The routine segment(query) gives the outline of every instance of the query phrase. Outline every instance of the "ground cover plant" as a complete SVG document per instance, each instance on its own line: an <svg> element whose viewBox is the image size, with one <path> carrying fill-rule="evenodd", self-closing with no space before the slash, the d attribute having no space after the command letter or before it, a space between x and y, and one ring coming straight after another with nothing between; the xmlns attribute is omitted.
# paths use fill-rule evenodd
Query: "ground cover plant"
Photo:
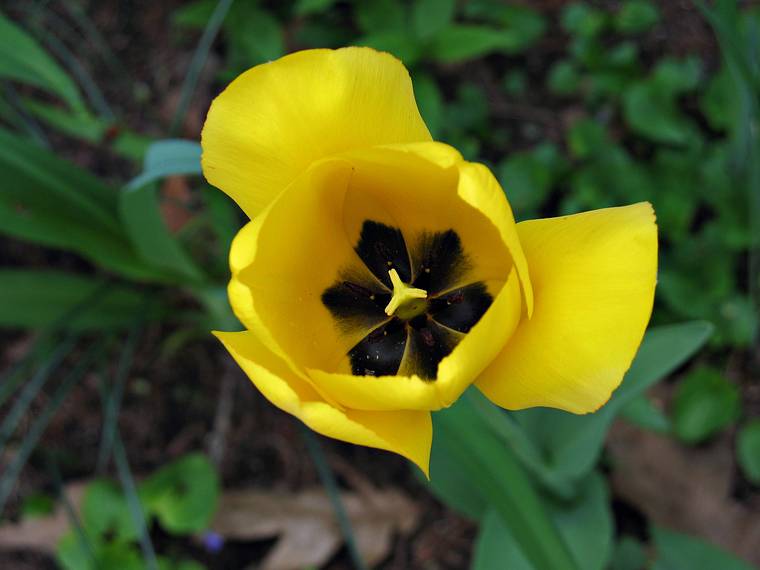
<svg viewBox="0 0 760 570"><path fill-rule="evenodd" d="M759 318L760 162L757 131L760 82L760 10L747 2L415 0L198 1L192 2L7 2L0 10L0 299L0 566L10 568L366 568L580 568L601 569L750 568L760 563L760 384ZM229 246L245 219L234 204L201 177L199 133L211 100L242 70L302 48L368 46L397 55L410 70L419 109L432 135L495 172L519 221L645 201L655 206L660 240L658 283L652 322L632 367L607 405L587 417L544 408L505 413L471 389L452 407L436 413L429 481L403 458L322 438L267 404L226 356L208 331L241 329L226 300Z"/></svg>

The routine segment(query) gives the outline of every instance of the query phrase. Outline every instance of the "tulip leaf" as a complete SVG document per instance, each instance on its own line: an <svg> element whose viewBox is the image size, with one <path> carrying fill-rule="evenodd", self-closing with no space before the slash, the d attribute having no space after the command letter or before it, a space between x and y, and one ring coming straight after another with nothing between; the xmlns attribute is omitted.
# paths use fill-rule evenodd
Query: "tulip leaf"
<svg viewBox="0 0 760 570"><path fill-rule="evenodd" d="M537 408L510 413L539 448L546 459L545 468L561 479L576 480L581 478L592 469L600 455L608 429L619 412L658 381L674 370L698 350L708 339L712 331L712 326L705 322L696 321L687 323L653 328L646 335L638 354L620 387L614 392L609 402L594 414L579 416L557 410Z"/></svg>
<svg viewBox="0 0 760 570"><path fill-rule="evenodd" d="M593 473L582 483L579 495L571 501L547 501L550 516L568 546L579 568L586 570L602 570L610 559L612 551L613 522L609 504L609 496L604 477L597 473ZM527 559L512 533L495 510L489 510L482 521L475 549L473 570L499 570L506 568L513 570L542 570Z"/></svg>
<svg viewBox="0 0 760 570"><path fill-rule="evenodd" d="M0 271L0 288L4 300L0 308L0 327L43 328L57 322L63 328L71 330L110 329L132 327L138 315L148 318L160 315L154 308L147 310L145 295L130 287L113 284L103 287L103 280L95 278L52 270L34 270L6 269ZM63 316L95 294L102 286L104 291L78 313L77 317L61 320Z"/></svg>
<svg viewBox="0 0 760 570"><path fill-rule="evenodd" d="M34 38L0 12L0 78L10 79L40 88L59 96L73 109L81 110L85 108L77 86L70 78L37 42Z"/></svg>
<svg viewBox="0 0 760 570"><path fill-rule="evenodd" d="M714 546L697 538L661 528L656 527L651 530L658 556L651 570L752 570L753 566Z"/></svg>
<svg viewBox="0 0 760 570"><path fill-rule="evenodd" d="M46 246L73 251L104 268L132 278L143 279L157 278L156 272L138 259L124 232L117 217L117 194L89 173L0 128L0 176L4 182L0 186L0 232Z"/></svg>
<svg viewBox="0 0 760 570"><path fill-rule="evenodd" d="M200 145L189 141L169 139L151 144L146 154L143 172L126 186L121 193L119 207L121 219L134 246L144 261L158 269L171 275L177 280L189 280L195 284L204 280L203 274L181 245L179 241L169 230L162 215L154 182L163 177L175 175L197 175L201 173L200 160Z"/></svg>
<svg viewBox="0 0 760 570"><path fill-rule="evenodd" d="M527 559L537 568L551 568L557 570L577 568L572 556L550 516L544 501L512 450L491 430L473 402L472 394L468 391L452 407L433 414L435 438L445 442L443 447L438 449L445 451L445 456L435 457L432 462L430 489L443 500L448 502L447 492L455 488L452 482L458 480L461 487L455 490L452 507L464 507L464 513L486 516L486 504L497 513L513 535ZM445 485L439 486L439 475ZM450 472L459 472L453 479Z"/></svg>

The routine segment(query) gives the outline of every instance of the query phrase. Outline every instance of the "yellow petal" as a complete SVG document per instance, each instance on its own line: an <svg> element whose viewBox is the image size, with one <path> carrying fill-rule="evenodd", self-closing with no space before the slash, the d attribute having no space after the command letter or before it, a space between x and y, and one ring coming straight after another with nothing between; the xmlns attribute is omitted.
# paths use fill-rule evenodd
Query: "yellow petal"
<svg viewBox="0 0 760 570"><path fill-rule="evenodd" d="M251 331L234 333L215 332L215 334L260 391L269 401L284 411L297 417L312 429L326 436L356 444L387 450L401 455L418 465L427 476L432 439L432 424L429 412L400 411L386 412L373 412L353 410L339 410L320 398L307 382L295 375L285 363L265 347Z"/></svg>
<svg viewBox="0 0 760 570"><path fill-rule="evenodd" d="M605 209L566 217L529 221L518 224L518 233L528 262L535 299L535 308L531 320L523 319L503 351L481 376L476 385L495 403L510 410L543 405L575 413L587 413L597 409L608 400L613 390L619 385L639 346L651 313L657 272L657 229L651 204L641 203L626 207Z"/></svg>
<svg viewBox="0 0 760 570"><path fill-rule="evenodd" d="M249 217L253 217L314 161L348 150L384 144L432 140L418 112L409 75L401 62L389 54L370 49L353 47L336 50L310 50L293 53L278 60L254 67L241 75L212 103L202 134L202 167L207 180L233 198Z"/></svg>

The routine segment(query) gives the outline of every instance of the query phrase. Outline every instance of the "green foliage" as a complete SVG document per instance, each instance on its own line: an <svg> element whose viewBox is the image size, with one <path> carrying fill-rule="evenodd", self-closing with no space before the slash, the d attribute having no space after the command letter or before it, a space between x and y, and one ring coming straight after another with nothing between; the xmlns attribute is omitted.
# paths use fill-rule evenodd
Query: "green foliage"
<svg viewBox="0 0 760 570"><path fill-rule="evenodd" d="M702 367L693 371L679 384L674 401L673 418L674 433L682 440L689 443L699 443L729 425L738 418L741 410L740 397L737 387L725 379L723 375L711 368Z"/></svg>
<svg viewBox="0 0 760 570"><path fill-rule="evenodd" d="M652 532L658 556L651 570L752 570L753 567L714 546L695 538L661 528L654 528Z"/></svg>
<svg viewBox="0 0 760 570"><path fill-rule="evenodd" d="M744 474L748 480L757 485L760 485L760 419L755 419L740 428L737 438L737 456L738 462Z"/></svg>
<svg viewBox="0 0 760 570"><path fill-rule="evenodd" d="M127 498L121 488L110 480L97 480L88 484L84 494L81 512L81 537L73 530L64 536L58 544L56 555L60 564L67 570L84 570L106 568L145 570L147 566L137 547L138 532ZM216 471L202 454L191 454L169 464L139 485L138 490L148 521L155 517L164 529L172 534L188 535L206 528L215 509L218 492L218 483ZM158 570L202 570L202 566L193 561L158 557Z"/></svg>
<svg viewBox="0 0 760 570"><path fill-rule="evenodd" d="M78 88L68 75L48 54L37 42L34 38L0 12L0 78L9 79L38 87L58 96L73 109L82 110L84 106Z"/></svg>
<svg viewBox="0 0 760 570"><path fill-rule="evenodd" d="M623 34L638 34L646 31L656 24L659 19L659 12L655 4L649 0L626 0L615 15L614 20L614 26L617 31Z"/></svg>
<svg viewBox="0 0 760 570"><path fill-rule="evenodd" d="M642 570L646 567L647 561L647 556L641 543L632 537L624 535L615 546L610 564L610 570Z"/></svg>
<svg viewBox="0 0 760 570"><path fill-rule="evenodd" d="M219 484L216 472L205 456L201 454L192 454L164 467L140 485L141 500L147 512L155 515L164 529L171 533L180 535L200 531L207 527L215 510L219 491Z"/></svg>

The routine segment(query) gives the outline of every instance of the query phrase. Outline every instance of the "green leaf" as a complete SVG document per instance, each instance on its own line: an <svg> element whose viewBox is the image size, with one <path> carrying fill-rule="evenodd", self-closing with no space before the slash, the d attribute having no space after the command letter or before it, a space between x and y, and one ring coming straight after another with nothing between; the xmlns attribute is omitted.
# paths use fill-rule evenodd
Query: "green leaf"
<svg viewBox="0 0 760 570"><path fill-rule="evenodd" d="M354 15L360 30L364 33L369 35L373 35L385 32L400 33L406 33L407 29L407 13L403 4L398 0L362 0L354 4Z"/></svg>
<svg viewBox="0 0 760 570"><path fill-rule="evenodd" d="M586 38L592 38L600 34L606 27L608 23L607 15L601 10L584 3L578 2L567 5L563 10L561 20L562 26L566 31L575 36Z"/></svg>
<svg viewBox="0 0 760 570"><path fill-rule="evenodd" d="M751 565L712 545L697 538L675 532L659 527L654 527L651 532L658 553L658 557L651 570L754 570Z"/></svg>
<svg viewBox="0 0 760 570"><path fill-rule="evenodd" d="M498 176L502 187L507 195L514 210L519 213L522 218L531 217L538 212L548 198L552 185L557 179L564 166L564 161L557 147L550 143L544 143L531 150L514 153L499 165Z"/></svg>
<svg viewBox="0 0 760 570"><path fill-rule="evenodd" d="M741 99L737 91L736 83L728 67L724 65L710 80L700 100L700 108L711 127L717 130L728 130L736 123L741 106Z"/></svg>
<svg viewBox="0 0 760 570"><path fill-rule="evenodd" d="M434 39L430 47L430 53L433 58L441 62L450 63L468 60L484 56L490 53L504 49L507 44L507 38L501 30L485 26L475 25L464 25L454 24L441 31Z"/></svg>
<svg viewBox="0 0 760 570"><path fill-rule="evenodd" d="M671 428L670 421L663 411L654 405L651 400L642 394L626 405L621 411L621 416L629 422L645 429L660 433L668 433Z"/></svg>
<svg viewBox="0 0 760 570"><path fill-rule="evenodd" d="M543 35L546 29L546 20L539 11L523 6L508 4L500 0L471 0L463 4L464 16L493 25L504 33L504 50L508 53L519 53L534 45Z"/></svg>
<svg viewBox="0 0 760 570"><path fill-rule="evenodd" d="M197 283L204 279L204 275L182 247L177 238L170 233L162 217L154 182L160 178L172 175L200 174L200 147L195 143L179 140L164 140L152 144L146 154L143 173L131 181L120 194L120 216L127 233L143 260L157 269L179 279L186 279Z"/></svg>
<svg viewBox="0 0 760 570"><path fill-rule="evenodd" d="M73 308L87 300L103 285L103 281L95 278L51 270L0 269L0 288L3 292L3 303L0 307L0 327L43 328L56 323ZM156 306L147 307L145 294L123 285L111 284L95 299L74 318L59 322L62 328L74 331L115 329L133 326L138 315L148 319L160 316Z"/></svg>
<svg viewBox="0 0 760 570"><path fill-rule="evenodd" d="M439 134L442 126L444 104L442 95L436 81L432 76L422 73L416 73L413 78L415 98L419 107L420 112L427 126L434 138Z"/></svg>
<svg viewBox="0 0 760 570"><path fill-rule="evenodd" d="M95 543L104 542L130 542L136 539L138 535L125 497L121 490L114 482L106 480L97 480L87 485L83 499L81 515L84 529L87 534Z"/></svg>
<svg viewBox="0 0 760 570"><path fill-rule="evenodd" d="M572 481L580 479L591 470L599 458L607 432L620 410L683 363L706 342L712 331L711 324L703 322L693 322L684 324L656 327L648 331L633 363L620 386L613 394L609 402L594 414L579 416L557 410L537 408L510 413L540 448L546 459L546 467L559 477Z"/></svg>
<svg viewBox="0 0 760 570"><path fill-rule="evenodd" d="M579 568L586 570L603 570L611 554L612 546L613 523L605 481L601 475L594 473L582 485L579 495L571 501L564 502L548 501L551 517L564 541L568 546ZM475 546L473 570L542 570L527 559L509 528L494 510L489 510L482 522Z"/></svg>
<svg viewBox="0 0 760 570"><path fill-rule="evenodd" d="M242 71L256 64L277 59L285 54L283 27L274 15L270 12L259 8L252 2L237 2L231 6L230 12L225 20L224 29L229 39L230 45L229 64L233 69Z"/></svg>
<svg viewBox="0 0 760 570"><path fill-rule="evenodd" d="M450 24L453 20L456 6L456 0L415 0L412 9L412 22L414 31L417 36L424 40L431 38L444 28Z"/></svg>
<svg viewBox="0 0 760 570"><path fill-rule="evenodd" d="M201 531L207 527L215 511L219 493L219 481L215 470L205 455L194 452L164 467L141 484L139 493L146 512L156 515L163 528L171 534L180 535Z"/></svg>
<svg viewBox="0 0 760 570"><path fill-rule="evenodd" d="M26 520L40 518L52 515L55 508L55 501L51 496L41 492L37 492L25 497L20 508L22 518Z"/></svg>
<svg viewBox="0 0 760 570"><path fill-rule="evenodd" d="M621 7L614 18L614 26L617 31L624 34L638 34L646 31L656 24L659 20L659 11L655 5L648 0L627 0Z"/></svg>
<svg viewBox="0 0 760 570"><path fill-rule="evenodd" d="M738 463L747 479L756 485L760 485L760 419L754 419L742 427L739 432L737 438L737 446L736 451Z"/></svg>
<svg viewBox="0 0 760 570"><path fill-rule="evenodd" d="M419 60L422 54L421 46L414 39L411 35L404 31L392 31L390 30L369 34L355 41L354 45L370 47L380 51L387 51L403 61L406 66L413 66Z"/></svg>
<svg viewBox="0 0 760 570"><path fill-rule="evenodd" d="M681 94L695 89L699 83L701 75L701 62L694 57L681 61L666 59L661 60L654 72L647 80L634 84L623 96L624 115L627 123L636 132L655 141L675 145L685 145L700 137L695 125L679 110L676 97Z"/></svg>
<svg viewBox="0 0 760 570"><path fill-rule="evenodd" d="M201 147L197 142L178 139L165 139L151 143L145 154L142 173L131 181L127 187L136 188L168 176L179 175L201 175Z"/></svg>
<svg viewBox="0 0 760 570"><path fill-rule="evenodd" d="M722 374L712 368L702 367L695 370L682 380L678 386L674 400L673 419L674 432L683 441L690 443L698 443L708 438L737 420L741 412L740 394L736 386L724 378Z"/></svg>
<svg viewBox="0 0 760 570"><path fill-rule="evenodd" d="M466 393L450 408L437 412L433 416L436 439L443 440L447 455L433 459L432 465L440 465L439 470L431 470L431 490L448 503L448 497L444 494L447 488L438 486L439 473L449 483L452 479L451 474L444 471L459 471L456 476L464 487L456 491L454 506L467 494L479 496L481 504L488 505L499 514L514 536L526 558L538 568L549 568L560 570L577 568L572 557L549 515L545 504L535 488L533 483L511 451L491 429L479 412L470 394ZM467 509L474 506L473 501L466 501Z"/></svg>
<svg viewBox="0 0 760 570"><path fill-rule="evenodd" d="M560 95L571 95L578 91L581 83L581 77L575 65L570 60L560 60L551 66L547 80L547 86L551 92Z"/></svg>
<svg viewBox="0 0 760 570"><path fill-rule="evenodd" d="M81 98L78 88L70 78L35 40L20 27L9 20L4 14L0 11L0 78L10 79L38 87L61 97L72 109L83 110L85 106Z"/></svg>
<svg viewBox="0 0 760 570"><path fill-rule="evenodd" d="M610 566L610 570L644 570L647 563L647 556L643 546L640 541L625 534L616 544Z"/></svg>
<svg viewBox="0 0 760 570"><path fill-rule="evenodd" d="M51 128L63 134L88 142L109 147L116 153L129 159L141 162L151 142L150 138L136 133L110 121L93 115L86 111L72 111L63 109L58 106L29 99L24 99L22 103L25 110Z"/></svg>
<svg viewBox="0 0 760 570"><path fill-rule="evenodd" d="M4 183L0 186L0 232L47 246L74 251L103 267L129 277L141 279L156 278L155 273L138 259L126 237L118 219L116 193L90 174L44 150L0 129L0 175Z"/></svg>
<svg viewBox="0 0 760 570"><path fill-rule="evenodd" d="M213 13L216 4L216 0L198 0L177 8L172 13L172 24L182 27L186 27L194 29L203 29Z"/></svg>
<svg viewBox="0 0 760 570"><path fill-rule="evenodd" d="M332 8L336 4L337 0L298 0L294 8L294 13L299 16L307 16L324 12Z"/></svg>
<svg viewBox="0 0 760 570"><path fill-rule="evenodd" d="M598 122L591 119L583 119L574 123L568 133L568 146L572 155L577 158L582 159L588 158L601 153L610 143L605 126Z"/></svg>

